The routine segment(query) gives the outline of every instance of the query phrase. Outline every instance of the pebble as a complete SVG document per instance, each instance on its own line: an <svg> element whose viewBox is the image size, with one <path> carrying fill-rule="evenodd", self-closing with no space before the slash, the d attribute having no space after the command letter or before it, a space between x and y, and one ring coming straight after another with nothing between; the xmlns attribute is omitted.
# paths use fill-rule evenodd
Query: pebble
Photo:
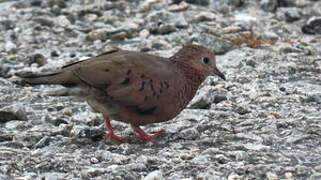
<svg viewBox="0 0 321 180"><path fill-rule="evenodd" d="M189 4L188 4L184 1L180 2L182 3L176 4L172 4L172 5L168 7L168 11L173 12L185 11L189 6Z"/></svg>
<svg viewBox="0 0 321 180"><path fill-rule="evenodd" d="M117 41L123 40L128 36L126 32L123 31L112 35L110 38L111 40L115 41L119 40Z"/></svg>
<svg viewBox="0 0 321 180"><path fill-rule="evenodd" d="M108 39L107 32L108 31L101 29L97 29L99 30L93 30L87 35L87 39L93 41L97 40L106 41Z"/></svg>
<svg viewBox="0 0 321 180"><path fill-rule="evenodd" d="M261 0L260 3L261 8L266 11L270 12L274 12L277 8L278 4L278 0Z"/></svg>
<svg viewBox="0 0 321 180"><path fill-rule="evenodd" d="M193 22L198 23L198 22L207 21L216 21L214 20L218 17L213 13L203 12L201 12L194 18Z"/></svg>
<svg viewBox="0 0 321 180"><path fill-rule="evenodd" d="M314 17L312 17L308 20L306 24L302 26L302 32L306 34L321 34L321 16L316 17L315 15Z"/></svg>
<svg viewBox="0 0 321 180"><path fill-rule="evenodd" d="M285 19L286 21L291 23L292 22L299 20L301 17L297 8L287 8L285 11Z"/></svg>
<svg viewBox="0 0 321 180"><path fill-rule="evenodd" d="M162 171L158 170L151 172L146 176L142 179L145 180L165 180L165 177L164 179Z"/></svg>
<svg viewBox="0 0 321 180"><path fill-rule="evenodd" d="M35 63L39 66L37 67L45 66L43 65L47 64L47 60L46 59L42 54L38 53L34 54L30 56L29 55L29 59L28 62L29 66L34 63Z"/></svg>
<svg viewBox="0 0 321 180"><path fill-rule="evenodd" d="M208 6L210 3L210 1L208 0L184 0L188 3L204 6Z"/></svg>
<svg viewBox="0 0 321 180"><path fill-rule="evenodd" d="M8 53L9 52L16 50L17 46L16 44L11 41L7 41L5 44L5 49Z"/></svg>

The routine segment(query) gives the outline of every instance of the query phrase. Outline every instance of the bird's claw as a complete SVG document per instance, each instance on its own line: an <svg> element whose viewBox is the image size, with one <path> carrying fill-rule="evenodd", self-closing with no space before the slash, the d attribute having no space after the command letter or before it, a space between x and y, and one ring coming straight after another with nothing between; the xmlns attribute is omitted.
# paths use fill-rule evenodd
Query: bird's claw
<svg viewBox="0 0 321 180"><path fill-rule="evenodd" d="M118 136L113 133L107 132L109 133L107 133L102 137L105 139L109 138L111 141L116 141L114 142L122 143L126 141L127 139L127 137L122 137Z"/></svg>
<svg viewBox="0 0 321 180"><path fill-rule="evenodd" d="M154 135L149 135L145 133L140 133L134 136L134 138L142 140L142 141L151 142L161 135L164 131L165 130L159 130L161 131L157 131Z"/></svg>

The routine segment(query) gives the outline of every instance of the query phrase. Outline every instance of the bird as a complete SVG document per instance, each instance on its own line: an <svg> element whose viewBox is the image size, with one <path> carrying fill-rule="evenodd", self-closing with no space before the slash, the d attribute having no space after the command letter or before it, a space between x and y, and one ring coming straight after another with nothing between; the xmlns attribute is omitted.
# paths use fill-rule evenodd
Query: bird
<svg viewBox="0 0 321 180"><path fill-rule="evenodd" d="M192 45L184 45L180 50L170 57L166 58L140 52L125 50L114 46L107 51L99 55L80 61L65 65L57 71L42 73L25 73L20 76L23 82L31 85L48 84L64 85L62 91L57 92L57 95L64 95L80 97L96 112L100 112L104 118L107 131L103 137L112 141L120 142L125 142L128 137L122 137L115 134L110 121L114 120L130 124L135 133L134 138L147 142L151 142L162 134L164 130L158 131L152 135L147 134L140 126L168 121L177 116L188 104L195 94L202 82L210 75L216 75L226 81L225 75L216 67L215 53L211 50L200 45L190 44Z"/></svg>

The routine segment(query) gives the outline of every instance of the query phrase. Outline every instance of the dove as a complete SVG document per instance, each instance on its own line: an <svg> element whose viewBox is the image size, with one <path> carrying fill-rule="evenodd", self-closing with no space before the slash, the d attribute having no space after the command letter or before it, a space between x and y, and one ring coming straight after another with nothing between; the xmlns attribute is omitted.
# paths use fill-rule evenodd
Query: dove
<svg viewBox="0 0 321 180"><path fill-rule="evenodd" d="M30 73L21 76L24 82L32 85L45 84L54 84L61 85L65 87L59 94L79 97L88 103L93 110L102 114L104 118L107 131L103 138L118 142L122 142L126 141L127 137L121 137L115 134L110 121L114 120L130 124L135 133L134 138L149 142L160 136L164 130L161 130L152 135L147 134L140 126L168 121L177 116L188 104L195 94L202 82L209 76L217 75L225 81L225 76L216 66L216 61L214 51L199 45L185 45L176 53L172 56L168 58L161 57L140 52L124 50L114 47L110 50L99 55L88 59L72 63L64 66L59 71L40 74Z"/></svg>

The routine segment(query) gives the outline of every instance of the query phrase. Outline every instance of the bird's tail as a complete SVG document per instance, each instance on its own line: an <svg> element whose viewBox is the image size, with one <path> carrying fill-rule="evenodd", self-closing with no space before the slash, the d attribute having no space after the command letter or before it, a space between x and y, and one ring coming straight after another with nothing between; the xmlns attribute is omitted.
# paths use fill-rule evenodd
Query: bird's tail
<svg viewBox="0 0 321 180"><path fill-rule="evenodd" d="M59 84L68 87L68 86L72 86L74 85L71 81L66 75L67 72L63 72L63 71L61 72L57 72L45 74L38 74L28 73L18 74L18 75L22 80L24 82L28 84L36 85L41 84Z"/></svg>

